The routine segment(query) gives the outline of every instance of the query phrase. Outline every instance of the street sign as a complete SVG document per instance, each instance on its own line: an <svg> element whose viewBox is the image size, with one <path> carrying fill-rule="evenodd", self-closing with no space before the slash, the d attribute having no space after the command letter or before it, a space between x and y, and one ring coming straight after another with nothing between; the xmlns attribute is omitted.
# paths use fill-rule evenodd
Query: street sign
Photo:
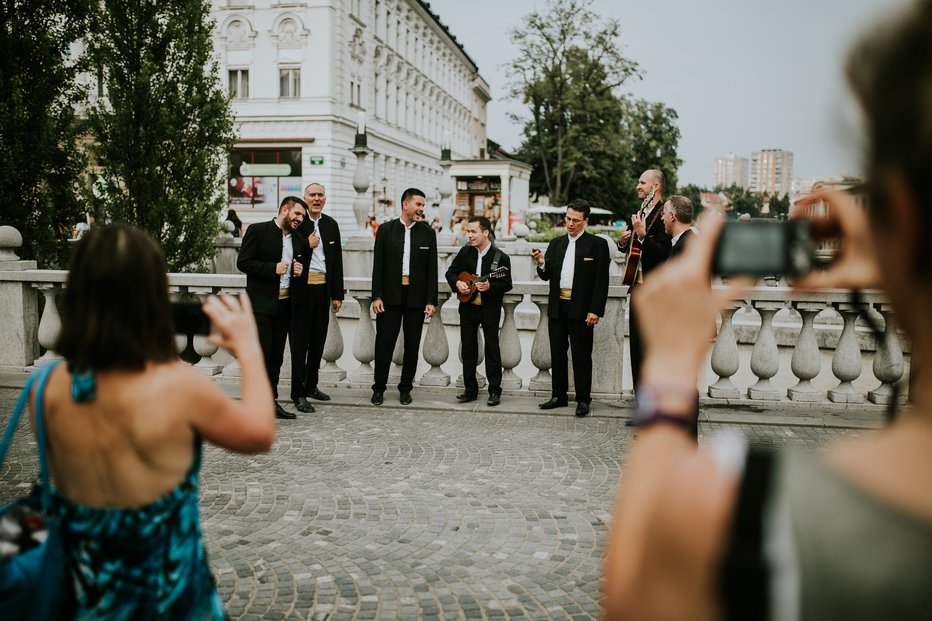
<svg viewBox="0 0 932 621"><path fill-rule="evenodd" d="M309 161L310 166L322 166L324 163L324 156L310 156Z"/></svg>

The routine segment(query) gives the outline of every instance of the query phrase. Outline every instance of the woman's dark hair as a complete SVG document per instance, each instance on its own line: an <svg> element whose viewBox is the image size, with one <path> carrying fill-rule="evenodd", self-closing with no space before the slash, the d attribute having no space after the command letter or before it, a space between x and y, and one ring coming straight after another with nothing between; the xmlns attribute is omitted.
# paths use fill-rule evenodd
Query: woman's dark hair
<svg viewBox="0 0 932 621"><path fill-rule="evenodd" d="M234 209L229 209L226 220L231 221L237 229L241 228L243 224L238 215Z"/></svg>
<svg viewBox="0 0 932 621"><path fill-rule="evenodd" d="M932 161L932 0L919 0L884 23L872 26L871 33L853 50L847 65L848 78L863 108L867 133L867 168L870 212L875 221L882 221L885 212L887 185L891 175L898 175L904 180L920 210L920 237L928 240L932 233L932 205L926 185ZM932 258L932 246L927 245L918 253L916 269L925 272Z"/></svg>
<svg viewBox="0 0 932 621"><path fill-rule="evenodd" d="M56 349L75 371L142 370L148 362L161 363L177 359L168 289L166 264L160 248L146 233L127 225L108 225L90 229L75 246L62 305L62 328Z"/></svg>

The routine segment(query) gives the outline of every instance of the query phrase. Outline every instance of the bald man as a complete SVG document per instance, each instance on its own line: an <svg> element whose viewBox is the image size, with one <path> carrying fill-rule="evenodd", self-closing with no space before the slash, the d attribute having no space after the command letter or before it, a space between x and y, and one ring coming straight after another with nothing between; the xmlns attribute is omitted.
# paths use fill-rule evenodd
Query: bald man
<svg viewBox="0 0 932 621"><path fill-rule="evenodd" d="M636 189L638 200L645 201L653 193L652 199L632 216L632 229L623 233L619 240L619 248L626 253L631 234L635 235L634 244L641 252L637 278L630 289L629 296L633 294L638 284L647 279L649 274L670 256L671 248L671 236L666 232L662 216L662 197L665 181L663 173L656 169L647 169L639 178ZM638 322L634 306L629 303L629 336L632 376L635 392L639 384L643 350ZM662 325L657 329L665 329Z"/></svg>

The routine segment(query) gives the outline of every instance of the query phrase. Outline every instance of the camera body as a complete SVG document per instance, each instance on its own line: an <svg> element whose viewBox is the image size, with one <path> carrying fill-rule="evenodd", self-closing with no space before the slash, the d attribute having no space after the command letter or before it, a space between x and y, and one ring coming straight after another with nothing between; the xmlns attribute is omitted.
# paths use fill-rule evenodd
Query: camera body
<svg viewBox="0 0 932 621"><path fill-rule="evenodd" d="M179 335L200 335L205 336L210 334L211 324L209 317L204 312L201 304L197 302L173 302L171 305L173 322L175 329L175 333Z"/></svg>
<svg viewBox="0 0 932 621"><path fill-rule="evenodd" d="M713 274L721 276L781 276L798 277L810 272L815 266L815 253L808 221L795 219L786 221L776 221L762 220L746 222L729 221L725 223L714 254L712 268Z"/></svg>

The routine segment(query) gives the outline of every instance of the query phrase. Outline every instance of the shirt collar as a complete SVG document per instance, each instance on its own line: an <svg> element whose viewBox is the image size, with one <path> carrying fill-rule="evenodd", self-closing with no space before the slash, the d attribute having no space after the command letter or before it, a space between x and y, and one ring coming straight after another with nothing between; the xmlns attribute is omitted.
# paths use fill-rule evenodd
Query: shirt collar
<svg viewBox="0 0 932 621"><path fill-rule="evenodd" d="M569 241L573 243L575 243L585 232L585 230L583 230L574 237L568 234L567 235Z"/></svg>

